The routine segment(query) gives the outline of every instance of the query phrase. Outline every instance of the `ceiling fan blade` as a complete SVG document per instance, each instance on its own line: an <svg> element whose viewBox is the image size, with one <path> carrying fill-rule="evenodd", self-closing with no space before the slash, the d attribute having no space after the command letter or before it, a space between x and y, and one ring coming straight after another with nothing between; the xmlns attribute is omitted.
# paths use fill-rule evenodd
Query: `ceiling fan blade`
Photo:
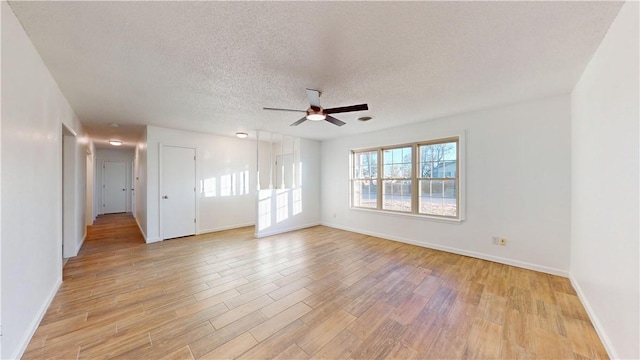
<svg viewBox="0 0 640 360"><path fill-rule="evenodd" d="M361 104L357 105L347 106L327 109L323 111L328 114L349 112L358 111L368 110L368 105L366 104Z"/></svg>
<svg viewBox="0 0 640 360"><path fill-rule="evenodd" d="M306 110L287 109L281 108L277 108L263 107L263 110L283 111L298 112L306 112Z"/></svg>
<svg viewBox="0 0 640 360"><path fill-rule="evenodd" d="M307 120L306 116L302 118L295 122L290 125L291 126L297 126Z"/></svg>
<svg viewBox="0 0 640 360"><path fill-rule="evenodd" d="M311 107L315 107L320 108L320 100L319 102L320 93L318 90L310 89L306 89L308 100L311 106Z"/></svg>
<svg viewBox="0 0 640 360"><path fill-rule="evenodd" d="M331 116L327 115L325 119L327 121L333 124L338 126L342 126L346 124L346 123Z"/></svg>

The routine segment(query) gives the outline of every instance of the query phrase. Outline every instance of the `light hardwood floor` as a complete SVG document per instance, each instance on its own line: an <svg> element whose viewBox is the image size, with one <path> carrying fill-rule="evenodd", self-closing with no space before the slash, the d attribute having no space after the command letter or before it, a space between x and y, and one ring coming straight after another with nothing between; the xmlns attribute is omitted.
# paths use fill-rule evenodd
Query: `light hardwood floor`
<svg viewBox="0 0 640 360"><path fill-rule="evenodd" d="M23 358L96 359L117 357L129 359L272 358L284 359L465 358L538 358L561 359L608 358L606 353L568 279L499 264L320 226L262 239L254 239L252 227L171 240L146 246L131 215L100 216L91 228L80 254L65 265L63 284L30 343Z"/></svg>

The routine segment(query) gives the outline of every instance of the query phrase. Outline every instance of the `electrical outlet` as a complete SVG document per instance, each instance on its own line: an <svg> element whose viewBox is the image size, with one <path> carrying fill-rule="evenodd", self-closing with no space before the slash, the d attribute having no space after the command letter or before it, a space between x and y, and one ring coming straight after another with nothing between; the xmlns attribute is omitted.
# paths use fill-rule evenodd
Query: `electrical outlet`
<svg viewBox="0 0 640 360"><path fill-rule="evenodd" d="M502 246L506 246L507 244L507 239L505 238L500 238L499 241L499 245Z"/></svg>
<svg viewBox="0 0 640 360"><path fill-rule="evenodd" d="M500 243L500 238L496 236L492 237L492 244L495 245L499 245Z"/></svg>

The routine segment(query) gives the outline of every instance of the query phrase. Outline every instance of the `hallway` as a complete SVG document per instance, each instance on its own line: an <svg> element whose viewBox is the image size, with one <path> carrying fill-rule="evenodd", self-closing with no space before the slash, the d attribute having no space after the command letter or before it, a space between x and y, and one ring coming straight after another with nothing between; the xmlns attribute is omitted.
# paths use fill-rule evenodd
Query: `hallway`
<svg viewBox="0 0 640 360"><path fill-rule="evenodd" d="M113 251L115 256L129 249L144 247L146 244L136 222L131 213L118 213L116 214L99 215L92 226L87 226L87 238L77 256L70 259L65 265L63 271L63 277L64 281L73 278L92 276L96 275L86 265L96 261L98 257L102 261L107 261L111 258L105 255L109 252Z"/></svg>

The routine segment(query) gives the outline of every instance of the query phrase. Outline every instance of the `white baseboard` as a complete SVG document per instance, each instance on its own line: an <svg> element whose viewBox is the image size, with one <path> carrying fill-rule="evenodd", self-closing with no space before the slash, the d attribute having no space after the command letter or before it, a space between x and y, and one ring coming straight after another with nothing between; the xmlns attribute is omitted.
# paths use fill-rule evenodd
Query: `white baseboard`
<svg viewBox="0 0 640 360"><path fill-rule="evenodd" d="M140 224L137 218L134 218L139 229L146 243L147 238L145 233Z"/></svg>
<svg viewBox="0 0 640 360"><path fill-rule="evenodd" d="M570 281L586 311L594 327L608 354L611 359L620 359L613 346L606 332L602 326L601 323L593 310L578 281L574 277L570 275L569 277Z"/></svg>
<svg viewBox="0 0 640 360"><path fill-rule="evenodd" d="M75 250L75 255L77 256L85 241L87 237L87 229L85 226L85 232L80 243L78 245Z"/></svg>
<svg viewBox="0 0 640 360"><path fill-rule="evenodd" d="M343 230L381 238L433 249L490 261L522 268L564 277L568 277L569 273L564 270L549 267L496 256L457 248L449 247L431 243L418 241L387 234L383 234L369 231L365 231L336 224L326 223L321 224L325 226Z"/></svg>
<svg viewBox="0 0 640 360"><path fill-rule="evenodd" d="M279 229L268 231L255 232L254 235L257 238L261 238L279 234L288 232L298 230L315 226L322 225L318 222L313 222L315 223L312 223L290 227Z"/></svg>
<svg viewBox="0 0 640 360"><path fill-rule="evenodd" d="M152 243L157 242L162 240L159 238L148 238L146 234L142 228L137 218L134 218L143 237L146 243Z"/></svg>
<svg viewBox="0 0 640 360"><path fill-rule="evenodd" d="M234 229L244 227L253 226L256 224L253 222L247 222L249 223L244 223L226 226L217 227L213 228L205 229L199 229L197 233L197 235L215 232Z"/></svg>
<svg viewBox="0 0 640 360"><path fill-rule="evenodd" d="M20 359L24 353L27 347L53 300L62 283L62 279L60 276L57 280L52 290L46 300L41 307L38 312L36 316L30 324L16 351L10 358L13 359Z"/></svg>

